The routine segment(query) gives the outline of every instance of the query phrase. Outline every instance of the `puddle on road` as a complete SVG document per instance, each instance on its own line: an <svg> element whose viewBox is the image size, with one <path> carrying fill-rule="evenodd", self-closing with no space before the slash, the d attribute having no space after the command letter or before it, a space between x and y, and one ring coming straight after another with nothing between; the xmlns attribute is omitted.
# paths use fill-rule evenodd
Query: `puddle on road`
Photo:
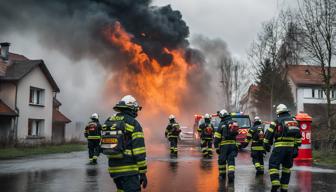
<svg viewBox="0 0 336 192"><path fill-rule="evenodd" d="M95 166L86 165L87 157L87 152L79 152L70 154L45 157L41 159L37 158L25 159L10 161L0 161L0 187L1 191L19 192L57 192L61 191L66 192L84 192L88 191L93 192L115 191L115 186L112 180L107 173L107 162L104 156L99 157L99 164ZM234 191L266 191L270 190L270 182L268 172L263 176L256 178L249 153L245 151L239 154L237 161L236 177L234 185L228 185L218 180L217 159L216 155L213 159L202 159L198 149L188 147L181 147L178 159L171 159L168 154L166 148L162 149L155 149L157 153L151 152L149 159L148 171L149 184L148 189L143 190L147 192L181 192ZM334 179L336 176L335 170L325 169L305 166L301 167L293 167L290 185L289 184L290 191L335 191L336 185Z"/></svg>

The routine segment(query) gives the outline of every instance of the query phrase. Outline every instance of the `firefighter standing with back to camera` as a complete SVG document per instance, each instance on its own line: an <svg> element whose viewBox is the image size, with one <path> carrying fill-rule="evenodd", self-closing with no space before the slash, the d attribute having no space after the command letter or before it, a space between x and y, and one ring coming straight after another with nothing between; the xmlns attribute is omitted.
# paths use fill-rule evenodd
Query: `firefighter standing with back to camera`
<svg viewBox="0 0 336 192"><path fill-rule="evenodd" d="M203 156L203 157L210 158L212 157L212 146L214 131L214 127L212 123L211 122L211 117L209 114L205 114L204 117L204 121L203 123L199 125L199 127L197 131L199 132L201 140L201 148Z"/></svg>
<svg viewBox="0 0 336 192"><path fill-rule="evenodd" d="M252 127L249 130L247 136L243 145L242 148L245 148L252 139L251 149L251 153L252 161L256 169L256 174L259 175L264 174L264 160L265 150L263 146L264 134L265 136L264 132L261 119L257 116L254 119L254 123Z"/></svg>
<svg viewBox="0 0 336 192"><path fill-rule="evenodd" d="M280 187L282 192L288 191L288 184L290 180L291 168L293 165L293 159L297 156L298 152L298 148L301 144L301 137L300 130L298 126L298 122L290 114L288 108L283 104L279 104L276 109L276 112L278 116L276 120L271 123L270 127L266 132L264 143L265 150L269 152L272 145L274 141L274 147L271 154L269 161L269 172L271 180L272 186L272 191L277 191ZM280 164L282 167L281 180L279 177L279 172Z"/></svg>
<svg viewBox="0 0 336 192"><path fill-rule="evenodd" d="M88 145L89 161L90 161L89 164L97 164L97 159L99 155L100 151L100 147L101 131L101 125L99 122L99 118L97 113L93 113L95 114L92 114L90 119L91 119L85 128L84 136L86 137L88 141Z"/></svg>
<svg viewBox="0 0 336 192"><path fill-rule="evenodd" d="M168 139L170 143L170 152L171 156L175 156L176 157L178 153L178 149L177 146L179 134L181 133L180 126L176 121L174 115L170 115L169 118L169 123L167 127L166 128L165 133L165 137L168 138Z"/></svg>
<svg viewBox="0 0 336 192"><path fill-rule="evenodd" d="M226 178L226 167L228 163L228 175L229 183L232 183L234 181L235 165L235 157L237 156L238 150L237 144L236 141L236 137L238 134L238 130L239 128L237 123L233 121L231 115L224 109L218 113L218 114L221 119L218 128L215 133L215 138L214 143L216 150L217 154L219 154L218 160L219 172L219 176L222 180Z"/></svg>
<svg viewBox="0 0 336 192"><path fill-rule="evenodd" d="M102 151L108 157L109 171L110 175L113 179L117 187L117 191L128 192L136 192L141 191L141 186L146 189L147 183L146 171L147 172L146 154L143 130L140 124L136 119L138 112L141 108L133 96L127 95L122 98L114 107L113 109L119 113L116 114L107 119L102 129Z"/></svg>

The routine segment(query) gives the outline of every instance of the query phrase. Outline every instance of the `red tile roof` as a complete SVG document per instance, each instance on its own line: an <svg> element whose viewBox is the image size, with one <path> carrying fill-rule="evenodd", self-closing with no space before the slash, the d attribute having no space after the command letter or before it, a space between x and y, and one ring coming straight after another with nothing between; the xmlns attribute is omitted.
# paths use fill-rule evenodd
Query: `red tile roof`
<svg viewBox="0 0 336 192"><path fill-rule="evenodd" d="M321 73L321 67L319 66L305 65L292 65L288 66L288 75L293 81L296 85L323 85ZM331 83L335 85L336 83L336 67L331 67L331 75L332 73Z"/></svg>
<svg viewBox="0 0 336 192"><path fill-rule="evenodd" d="M0 99L0 116L17 116L17 113L7 105Z"/></svg>
<svg viewBox="0 0 336 192"><path fill-rule="evenodd" d="M69 119L59 111L55 109L53 111L52 119L53 117L53 122L60 123L69 123L72 121Z"/></svg>

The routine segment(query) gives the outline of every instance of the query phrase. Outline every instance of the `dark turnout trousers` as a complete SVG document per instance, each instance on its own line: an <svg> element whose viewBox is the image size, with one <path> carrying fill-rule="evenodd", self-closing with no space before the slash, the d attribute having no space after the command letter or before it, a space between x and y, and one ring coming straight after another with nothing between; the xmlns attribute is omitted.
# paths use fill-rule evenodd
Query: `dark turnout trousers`
<svg viewBox="0 0 336 192"><path fill-rule="evenodd" d="M203 138L205 139L201 139L201 147L202 153L204 157L209 156L207 157L212 157L212 138Z"/></svg>
<svg viewBox="0 0 336 192"><path fill-rule="evenodd" d="M230 180L230 176L233 180L235 169L235 158L237 155L237 147L235 143L235 141L232 141L233 144L222 144L220 147L220 153L218 158L218 162L219 170L220 175L226 174L226 172L228 171L228 175ZM226 165L228 168L228 170L227 170L226 169ZM226 141L222 142L225 143Z"/></svg>
<svg viewBox="0 0 336 192"><path fill-rule="evenodd" d="M275 147L273 150L269 160L269 171L273 189L274 188L279 188L280 186L282 190L287 190L288 188L288 184L290 180L291 169L293 165L293 156L292 158L293 152L293 147ZM282 168L281 173L281 179L279 179L280 177L280 164Z"/></svg>
<svg viewBox="0 0 336 192"><path fill-rule="evenodd" d="M88 149L89 157L90 161L96 161L100 153L100 139L88 139Z"/></svg>
<svg viewBox="0 0 336 192"><path fill-rule="evenodd" d="M140 179L138 174L135 175L123 176L115 178L114 177L114 181L117 187L117 192L140 192L141 190Z"/></svg>
<svg viewBox="0 0 336 192"><path fill-rule="evenodd" d="M177 155L178 151L177 145L178 141L178 138L176 137L171 137L169 138L170 144L170 154L175 155Z"/></svg>

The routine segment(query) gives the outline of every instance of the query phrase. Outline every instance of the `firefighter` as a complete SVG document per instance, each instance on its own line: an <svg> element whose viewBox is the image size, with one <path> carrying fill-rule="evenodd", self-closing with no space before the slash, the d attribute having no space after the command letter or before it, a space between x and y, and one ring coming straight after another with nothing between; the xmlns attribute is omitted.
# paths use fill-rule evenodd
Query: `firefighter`
<svg viewBox="0 0 336 192"><path fill-rule="evenodd" d="M141 186L146 189L147 183L146 171L147 172L146 154L143 130L136 118L141 108L134 97L130 95L126 95L112 108L119 113L108 118L103 126L102 145L103 149L103 153L107 155L109 168L108 168L110 176L112 177L117 187L117 191L130 192L137 192L141 191ZM110 138L112 142L110 146L114 146L114 148L108 149L104 148L104 137L106 137L105 132L109 133Z"/></svg>
<svg viewBox="0 0 336 192"><path fill-rule="evenodd" d="M275 121L271 123L270 127L267 129L264 141L264 147L267 152L269 152L274 142L274 147L271 154L269 161L269 170L272 186L272 191L278 191L279 187L282 191L288 191L288 184L290 180L291 167L293 166L293 158L297 157L298 148L301 144L301 137L300 130L298 126L298 122L291 116L289 112L290 112L284 104L279 104L276 109L277 117ZM280 164L282 168L280 179Z"/></svg>
<svg viewBox="0 0 336 192"><path fill-rule="evenodd" d="M89 164L97 164L97 159L100 153L100 149L101 129L101 125L99 122L99 118L97 113L93 113L90 118L90 120L86 127L85 128L84 135L86 139L87 137L88 142L88 146L89 160L90 161Z"/></svg>
<svg viewBox="0 0 336 192"><path fill-rule="evenodd" d="M176 122L175 117L174 115L170 115L168 119L169 119L169 123L167 127L166 128L165 133L165 137L168 138L168 139L170 143L170 152L171 156L176 157L177 157L178 151L177 145L178 141L178 138L181 131L180 129L180 125Z"/></svg>
<svg viewBox="0 0 336 192"><path fill-rule="evenodd" d="M252 161L256 169L256 174L259 175L264 174L264 156L266 152L265 151L263 145L264 136L265 136L262 124L260 117L256 116L254 119L254 123L252 127L249 130L247 136L244 143L243 142L242 148L245 148L252 139L251 149L251 153Z"/></svg>
<svg viewBox="0 0 336 192"><path fill-rule="evenodd" d="M211 117L209 114L205 114L204 117L204 121L203 123L199 125L198 131L201 139L201 148L203 156L203 157L207 158L211 158L213 154L212 153L212 146L214 131L214 127L212 123L211 122Z"/></svg>
<svg viewBox="0 0 336 192"><path fill-rule="evenodd" d="M226 172L227 172L226 168L228 165L228 175L229 183L232 183L234 181L235 163L235 157L237 156L238 150L238 145L236 141L236 137L238 134L238 130L239 128L237 123L232 120L232 118L228 112L224 109L219 112L218 111L218 115L221 119L218 128L215 133L214 145L216 149L217 154L219 154L218 160L219 172L219 178L223 180L224 179L226 178Z"/></svg>

